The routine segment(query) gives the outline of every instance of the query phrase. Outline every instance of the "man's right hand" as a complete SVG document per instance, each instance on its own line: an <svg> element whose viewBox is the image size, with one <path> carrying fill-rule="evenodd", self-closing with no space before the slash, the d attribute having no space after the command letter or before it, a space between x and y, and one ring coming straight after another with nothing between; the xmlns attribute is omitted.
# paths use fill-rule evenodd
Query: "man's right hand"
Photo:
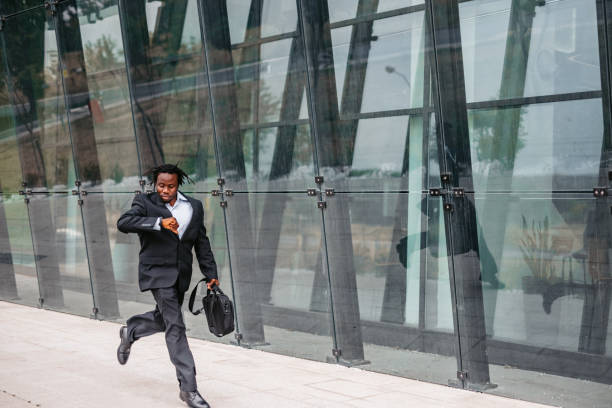
<svg viewBox="0 0 612 408"><path fill-rule="evenodd" d="M179 225L177 221L174 217L169 217L171 218L165 218L161 220L161 226L166 229L167 229L178 235L178 229Z"/></svg>

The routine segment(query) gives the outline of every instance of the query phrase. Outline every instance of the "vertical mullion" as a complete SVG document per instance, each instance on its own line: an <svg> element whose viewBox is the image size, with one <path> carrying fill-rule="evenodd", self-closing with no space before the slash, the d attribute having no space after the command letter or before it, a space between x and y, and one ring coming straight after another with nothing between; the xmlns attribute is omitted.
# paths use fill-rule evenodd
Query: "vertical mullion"
<svg viewBox="0 0 612 408"><path fill-rule="evenodd" d="M451 293L455 295L453 309L458 345L458 356L461 385L469 388L482 390L491 387L487 351L487 343L484 313L484 304L481 275L475 207L473 202L474 196L455 197L447 193L443 197L451 279ZM435 1L429 0L433 33L434 58L438 88L439 113L440 117L439 152L442 167L451 173L451 180L444 187L462 187L469 191L473 191L473 184L463 64L462 48L458 5L457 0L439 0Z"/></svg>

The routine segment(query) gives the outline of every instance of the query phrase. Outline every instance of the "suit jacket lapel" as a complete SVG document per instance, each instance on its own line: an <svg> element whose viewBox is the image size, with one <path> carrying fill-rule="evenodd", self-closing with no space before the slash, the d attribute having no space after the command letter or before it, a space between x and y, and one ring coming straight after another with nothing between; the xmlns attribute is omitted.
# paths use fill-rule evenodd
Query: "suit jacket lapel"
<svg viewBox="0 0 612 408"><path fill-rule="evenodd" d="M158 206L159 206L161 211L163 212L164 216L163 218L168 218L173 216L159 196L158 193L153 193L151 196L151 201Z"/></svg>

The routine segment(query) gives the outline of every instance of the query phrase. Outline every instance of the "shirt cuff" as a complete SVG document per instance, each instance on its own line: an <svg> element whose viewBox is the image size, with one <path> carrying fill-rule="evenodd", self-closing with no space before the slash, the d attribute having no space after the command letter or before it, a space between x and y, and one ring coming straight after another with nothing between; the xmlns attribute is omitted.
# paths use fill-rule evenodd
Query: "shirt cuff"
<svg viewBox="0 0 612 408"><path fill-rule="evenodd" d="M160 231L161 229L160 223L161 221L161 217L158 217L156 222L154 226L153 227L154 230Z"/></svg>

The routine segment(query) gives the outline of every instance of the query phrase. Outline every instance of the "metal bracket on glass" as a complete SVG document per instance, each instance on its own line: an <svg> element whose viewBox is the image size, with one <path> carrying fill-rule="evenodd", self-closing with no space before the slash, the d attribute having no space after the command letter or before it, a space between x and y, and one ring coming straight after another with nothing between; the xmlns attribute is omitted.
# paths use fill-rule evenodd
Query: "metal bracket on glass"
<svg viewBox="0 0 612 408"><path fill-rule="evenodd" d="M321 209L325 209L326 207L327 206L325 201L321 201L317 202L317 208Z"/></svg>
<svg viewBox="0 0 612 408"><path fill-rule="evenodd" d="M217 180L217 184L220 186L224 185L225 183L225 179L223 178L218 178Z"/></svg>
<svg viewBox="0 0 612 408"><path fill-rule="evenodd" d="M336 348L332 349L332 355L337 358L338 358L342 355L342 351L339 349L334 349Z"/></svg>
<svg viewBox="0 0 612 408"><path fill-rule="evenodd" d="M437 189L433 188L435 189L429 189L429 195L434 197L441 196L443 192L442 191L441 189Z"/></svg>
<svg viewBox="0 0 612 408"><path fill-rule="evenodd" d="M324 177L322 176L315 176L315 183L318 184L322 184L324 181Z"/></svg>
<svg viewBox="0 0 612 408"><path fill-rule="evenodd" d="M234 194L233 190L229 189L225 189L227 190L224 190L224 194L227 196L233 196Z"/></svg>
<svg viewBox="0 0 612 408"><path fill-rule="evenodd" d="M22 181L21 184L21 186L25 188L26 186L27 188L27 183L26 181Z"/></svg>
<svg viewBox="0 0 612 408"><path fill-rule="evenodd" d="M457 371L457 378L461 381L466 381L468 376L468 372L464 371Z"/></svg>
<svg viewBox="0 0 612 408"><path fill-rule="evenodd" d="M81 206L83 205L84 201L83 199L78 199L77 202L78 205Z"/></svg>
<svg viewBox="0 0 612 408"><path fill-rule="evenodd" d="M234 335L234 336L238 342L239 341L242 340L243 336L241 333L237 333L237 331Z"/></svg>
<svg viewBox="0 0 612 408"><path fill-rule="evenodd" d="M57 6L59 3L59 1L57 0L53 0L55 1L46 1L45 4L45 8L50 11L52 16L55 16L57 13Z"/></svg>
<svg viewBox="0 0 612 408"><path fill-rule="evenodd" d="M220 191L218 190L212 190L211 192L212 196L216 197L220 195Z"/></svg>
<svg viewBox="0 0 612 408"><path fill-rule="evenodd" d="M80 195L79 194L78 190L74 189L71 191L71 194L74 196Z"/></svg>
<svg viewBox="0 0 612 408"><path fill-rule="evenodd" d="M310 196L316 196L317 194L317 190L312 188L311 189L307 189L307 195Z"/></svg>
<svg viewBox="0 0 612 408"><path fill-rule="evenodd" d="M334 196L335 194L335 190L332 188L327 188L329 189L325 189L325 195L328 196Z"/></svg>
<svg viewBox="0 0 612 408"><path fill-rule="evenodd" d="M452 204L448 203L446 203L443 205L444 211L451 212L452 212L454 208Z"/></svg>
<svg viewBox="0 0 612 408"><path fill-rule="evenodd" d="M27 205L30 201L31 200L27 197L26 198L25 196L24 201Z"/></svg>
<svg viewBox="0 0 612 408"><path fill-rule="evenodd" d="M146 180L142 179L140 180L139 181L139 185L144 187L146 184Z"/></svg>
<svg viewBox="0 0 612 408"><path fill-rule="evenodd" d="M75 186L80 187L82 183L81 182L80 180L75 180Z"/></svg>
<svg viewBox="0 0 612 408"><path fill-rule="evenodd" d="M136 190L134 191L135 195L138 195L142 193L142 191L140 190Z"/></svg>
<svg viewBox="0 0 612 408"><path fill-rule="evenodd" d="M91 318L96 319L97 319L97 316L99 312L99 309L97 307L93 307L92 309L92 313Z"/></svg>
<svg viewBox="0 0 612 408"><path fill-rule="evenodd" d="M145 194L148 194L153 193L153 190L151 189L146 189L145 192Z"/></svg>
<svg viewBox="0 0 612 408"><path fill-rule="evenodd" d="M227 206L227 201L220 201L220 205L222 208L226 208Z"/></svg>
<svg viewBox="0 0 612 408"><path fill-rule="evenodd" d="M38 300L38 306L42 308L44 303L44 298L40 297Z"/></svg>
<svg viewBox="0 0 612 408"><path fill-rule="evenodd" d="M453 188L452 191L453 196L456 197L461 198L459 197L464 197L465 193L463 188Z"/></svg>
<svg viewBox="0 0 612 408"><path fill-rule="evenodd" d="M598 198L604 197L607 196L608 193L606 188L604 187L596 187L594 188L593 189L593 195Z"/></svg>
<svg viewBox="0 0 612 408"><path fill-rule="evenodd" d="M446 184L450 183L451 179L451 174L449 173L442 173L441 172L440 177L442 184Z"/></svg>

